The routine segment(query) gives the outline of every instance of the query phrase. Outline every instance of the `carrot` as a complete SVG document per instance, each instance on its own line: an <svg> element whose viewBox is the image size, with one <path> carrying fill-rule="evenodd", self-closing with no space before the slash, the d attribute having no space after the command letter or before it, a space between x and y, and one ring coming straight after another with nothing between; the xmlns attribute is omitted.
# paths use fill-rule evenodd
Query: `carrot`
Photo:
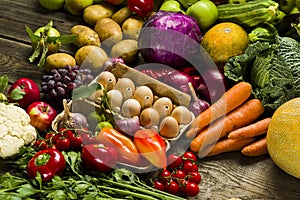
<svg viewBox="0 0 300 200"><path fill-rule="evenodd" d="M212 122L221 117L225 115L239 106L245 102L250 96L252 91L252 85L246 82L239 82L223 94L223 96L203 112L198 115L193 121L189 130L187 131L186 136L188 138L193 138L201 131Z"/></svg>
<svg viewBox="0 0 300 200"><path fill-rule="evenodd" d="M251 157L264 155L268 153L267 148L267 142L266 137L264 137L244 147L241 151L243 155Z"/></svg>
<svg viewBox="0 0 300 200"><path fill-rule="evenodd" d="M201 153L203 155L199 155L201 158L201 156L205 156L207 157L217 155L222 153L235 151L239 151L245 147L247 145L248 145L254 141L255 141L255 138L237 139L230 139L226 138L226 139L218 141L215 145L212 145L209 152L205 155Z"/></svg>
<svg viewBox="0 0 300 200"><path fill-rule="evenodd" d="M250 99L224 117L217 120L208 127L201 132L191 141L190 148L193 152L197 152L202 150L207 146L218 141L221 138L227 136L228 133L236 129L240 128L249 124L259 118L264 111L264 107L259 99Z"/></svg>
<svg viewBox="0 0 300 200"><path fill-rule="evenodd" d="M252 124L251 124L235 130L229 133L227 137L231 139L241 139L251 137L253 137L267 133L268 127L271 120L270 116L269 118L265 118Z"/></svg>

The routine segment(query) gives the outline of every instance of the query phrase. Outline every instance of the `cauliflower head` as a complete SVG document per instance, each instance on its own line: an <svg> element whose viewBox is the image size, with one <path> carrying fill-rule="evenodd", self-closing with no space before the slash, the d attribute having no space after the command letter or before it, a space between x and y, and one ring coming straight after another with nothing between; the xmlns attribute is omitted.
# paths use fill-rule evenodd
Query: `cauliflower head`
<svg viewBox="0 0 300 200"><path fill-rule="evenodd" d="M32 145L35 141L37 137L37 132L35 128L30 123L30 118L24 109L21 108L12 104L8 104L0 103L0 158L6 158L12 156L18 153L20 148L26 145Z"/></svg>

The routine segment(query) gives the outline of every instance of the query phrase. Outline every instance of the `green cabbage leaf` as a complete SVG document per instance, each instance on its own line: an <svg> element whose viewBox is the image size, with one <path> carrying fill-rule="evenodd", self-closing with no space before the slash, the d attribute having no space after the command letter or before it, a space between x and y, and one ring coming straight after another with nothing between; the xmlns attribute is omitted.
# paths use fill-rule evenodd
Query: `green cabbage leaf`
<svg viewBox="0 0 300 200"><path fill-rule="evenodd" d="M262 42L258 41L249 45L243 54L230 58L224 67L224 73L226 77L236 82L243 81L249 82L253 87L253 93L254 97L260 99L267 110L271 112L275 111L280 105L293 98L300 96L300 43L292 38L288 37L282 37L278 36L275 43Z"/></svg>

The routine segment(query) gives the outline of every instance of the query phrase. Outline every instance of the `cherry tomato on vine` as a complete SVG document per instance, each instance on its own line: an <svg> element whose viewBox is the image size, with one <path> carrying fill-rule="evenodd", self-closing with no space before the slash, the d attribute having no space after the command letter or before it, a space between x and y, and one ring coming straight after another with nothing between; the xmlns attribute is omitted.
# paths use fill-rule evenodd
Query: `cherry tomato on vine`
<svg viewBox="0 0 300 200"><path fill-rule="evenodd" d="M62 151L66 151L69 150L71 145L70 146L70 141L67 137L61 136L60 137L59 136L55 142L55 144L58 150Z"/></svg>
<svg viewBox="0 0 300 200"><path fill-rule="evenodd" d="M165 184L162 182L158 180L155 180L153 183L153 187L156 189L163 191L165 190Z"/></svg>
<svg viewBox="0 0 300 200"><path fill-rule="evenodd" d="M127 0L127 5L130 10L134 12L138 15L143 18L147 17L153 12L154 8L154 0Z"/></svg>
<svg viewBox="0 0 300 200"><path fill-rule="evenodd" d="M172 180L166 184L165 185L165 191L171 194L172 194L176 195L179 191L179 186L177 182Z"/></svg>
<svg viewBox="0 0 300 200"><path fill-rule="evenodd" d="M177 179L184 179L186 175L186 173L182 170L178 169L180 170L175 170L175 171L171 173L171 177Z"/></svg>
<svg viewBox="0 0 300 200"><path fill-rule="evenodd" d="M45 139L50 143L55 143L56 140L60 134L59 133L51 132L49 133L48 133L45 135Z"/></svg>
<svg viewBox="0 0 300 200"><path fill-rule="evenodd" d="M195 161L197 161L197 157L196 156L193 152L189 151L186 152L182 155L183 163L185 163L189 161L197 162Z"/></svg>
<svg viewBox="0 0 300 200"><path fill-rule="evenodd" d="M181 166L182 162L183 161L181 156L174 153L170 154L169 154L167 158L168 168L171 170L177 169Z"/></svg>
<svg viewBox="0 0 300 200"><path fill-rule="evenodd" d="M197 183L187 181L184 188L184 192L187 196L192 197L196 196L199 192L200 190L198 184L195 184Z"/></svg>
<svg viewBox="0 0 300 200"><path fill-rule="evenodd" d="M40 139L36 140L36 141L34 145L38 150L44 150L49 148L49 144L43 139Z"/></svg>
<svg viewBox="0 0 300 200"><path fill-rule="evenodd" d="M74 131L72 130L66 129L62 129L59 131L63 134L62 135L68 138L70 142L70 147L73 149L77 149L81 147L83 142L82 143L82 139L81 136Z"/></svg>
<svg viewBox="0 0 300 200"><path fill-rule="evenodd" d="M159 180L163 182L163 183L167 183L170 179L171 175L171 172L167 170L164 170L160 172L158 176Z"/></svg>
<svg viewBox="0 0 300 200"><path fill-rule="evenodd" d="M190 161L185 163L184 162L182 169L185 173L194 172L198 172L198 165L195 163Z"/></svg>
<svg viewBox="0 0 300 200"><path fill-rule="evenodd" d="M191 182L193 182L197 184L199 184L200 183L202 178L201 177L200 173L198 172L189 172L187 175L187 180Z"/></svg>

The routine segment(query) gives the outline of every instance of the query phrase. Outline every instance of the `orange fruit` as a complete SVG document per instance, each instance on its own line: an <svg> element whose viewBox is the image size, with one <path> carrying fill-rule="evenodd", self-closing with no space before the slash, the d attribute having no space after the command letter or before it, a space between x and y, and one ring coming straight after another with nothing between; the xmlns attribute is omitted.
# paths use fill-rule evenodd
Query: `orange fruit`
<svg viewBox="0 0 300 200"><path fill-rule="evenodd" d="M274 113L271 119L267 134L267 148L270 156L274 163L284 171L289 174L300 179L300 128L299 124L300 120L300 98L295 98L290 100L279 107Z"/></svg>
<svg viewBox="0 0 300 200"><path fill-rule="evenodd" d="M240 26L234 23L230 22L224 22L215 25L211 28L204 34L203 39L201 43L202 47L206 50L215 62L217 64L224 64L231 57L242 54L248 45L249 44L249 40L247 32Z"/></svg>

